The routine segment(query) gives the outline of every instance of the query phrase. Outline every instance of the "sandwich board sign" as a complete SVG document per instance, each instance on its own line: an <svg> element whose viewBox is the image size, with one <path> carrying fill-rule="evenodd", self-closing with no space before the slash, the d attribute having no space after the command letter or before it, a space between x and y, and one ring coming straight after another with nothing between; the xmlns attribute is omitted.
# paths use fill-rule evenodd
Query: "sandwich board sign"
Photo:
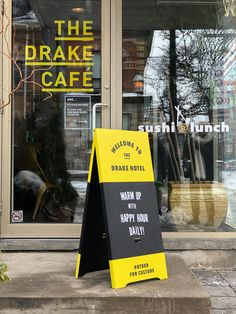
<svg viewBox="0 0 236 314"><path fill-rule="evenodd" d="M167 279L166 263L161 236L156 193L148 136L146 132L95 129L89 171L87 191L81 237L75 277L81 276L88 272L103 270L109 268L112 288L121 288L130 283L154 278Z"/></svg>

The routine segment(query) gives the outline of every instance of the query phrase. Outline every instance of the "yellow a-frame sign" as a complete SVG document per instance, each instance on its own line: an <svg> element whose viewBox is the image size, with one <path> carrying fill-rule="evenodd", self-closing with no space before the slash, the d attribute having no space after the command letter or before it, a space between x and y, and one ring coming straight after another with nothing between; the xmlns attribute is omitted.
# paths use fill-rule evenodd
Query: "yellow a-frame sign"
<svg viewBox="0 0 236 314"><path fill-rule="evenodd" d="M96 129L95 131L90 163L87 192L80 245L76 270L76 278L88 272L110 268L110 272L112 288L123 288L129 283L155 278L167 279L167 273L165 256L163 249L158 212L157 200L154 179L150 150L147 133L131 131Z"/></svg>

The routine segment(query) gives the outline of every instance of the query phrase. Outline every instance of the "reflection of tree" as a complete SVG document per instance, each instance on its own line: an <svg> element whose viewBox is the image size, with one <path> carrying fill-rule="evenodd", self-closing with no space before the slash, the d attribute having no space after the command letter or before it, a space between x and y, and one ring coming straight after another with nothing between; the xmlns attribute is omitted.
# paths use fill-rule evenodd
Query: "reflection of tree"
<svg viewBox="0 0 236 314"><path fill-rule="evenodd" d="M201 114L207 116L211 123L213 119L212 106L215 86L215 82L222 83L223 69L223 61L225 49L235 36L235 30L218 30L212 29L206 30L199 29L195 30L182 30L160 31L155 39L156 43L161 42L158 46L158 53L148 58L145 73L145 80L146 90L153 94L154 103L153 105L159 108L162 116L161 118L168 123L174 122L178 133L178 122L190 122L196 115ZM174 178L179 181L183 175L183 171L181 165L180 151L179 147L178 134L177 133L166 134L170 149L170 154ZM177 115L177 106L182 116ZM187 143L189 135L187 132ZM194 170L192 166L192 175Z"/></svg>
<svg viewBox="0 0 236 314"><path fill-rule="evenodd" d="M27 75L22 71L19 58L20 56L20 51L18 46L16 42L17 20L21 18L25 19L29 19L34 18L28 14L31 9L28 0L13 0L13 22L10 14L9 7L2 6L2 14L0 19L1 23L0 34L2 37L2 49L0 50L0 54L4 62L10 62L13 67L19 78L18 82L15 82L14 87L11 89L4 88L5 82L2 82L2 90L6 94L7 100L1 102L0 107L1 108L8 106L11 103L12 97L15 93L17 91L25 84L33 85L42 88L44 87L41 84L35 81L34 78L35 73L51 69L52 68L51 64L48 68L40 68L40 67L32 69ZM48 99L52 96L51 92L45 92L49 95L44 99L44 101ZM10 41L9 36L12 29L12 42ZM26 15L21 16L25 13Z"/></svg>

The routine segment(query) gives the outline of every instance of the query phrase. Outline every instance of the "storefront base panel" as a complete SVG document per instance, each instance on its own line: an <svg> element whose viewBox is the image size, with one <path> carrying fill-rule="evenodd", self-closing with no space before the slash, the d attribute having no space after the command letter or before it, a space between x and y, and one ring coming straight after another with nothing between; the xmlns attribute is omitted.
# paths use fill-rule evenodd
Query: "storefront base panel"
<svg viewBox="0 0 236 314"><path fill-rule="evenodd" d="M174 252L179 252L182 257L188 266L196 268L200 267L203 268L236 268L236 238L191 238L185 239L181 238L169 239L164 236L163 242L165 251ZM77 251L79 248L79 243L80 239L32 239L20 238L16 239L6 238L1 238L0 243L0 251L9 251L7 252L16 251Z"/></svg>

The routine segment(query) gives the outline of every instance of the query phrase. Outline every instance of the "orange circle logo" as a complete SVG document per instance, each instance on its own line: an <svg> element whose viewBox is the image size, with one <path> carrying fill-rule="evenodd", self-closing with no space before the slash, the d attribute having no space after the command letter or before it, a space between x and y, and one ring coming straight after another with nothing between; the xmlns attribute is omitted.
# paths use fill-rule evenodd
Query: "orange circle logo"
<svg viewBox="0 0 236 314"><path fill-rule="evenodd" d="M187 133L189 128L190 127L186 124L184 123L178 126L178 128L179 132L182 133Z"/></svg>

